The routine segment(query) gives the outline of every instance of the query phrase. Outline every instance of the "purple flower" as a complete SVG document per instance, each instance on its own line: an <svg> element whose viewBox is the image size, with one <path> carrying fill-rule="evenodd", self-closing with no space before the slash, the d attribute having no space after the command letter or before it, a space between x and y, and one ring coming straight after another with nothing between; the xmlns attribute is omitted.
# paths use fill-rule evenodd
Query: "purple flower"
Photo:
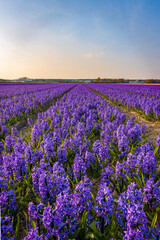
<svg viewBox="0 0 160 240"><path fill-rule="evenodd" d="M77 211L77 215L80 216L81 216L84 210L86 209L88 213L89 212L90 212L93 206L93 202L91 194L91 188L92 184L90 180L85 175L84 180L83 180L78 183L74 191L74 195L73 193L74 198L74 202L76 206Z"/></svg>
<svg viewBox="0 0 160 240"><path fill-rule="evenodd" d="M15 211L17 207L16 204L16 196L14 190L10 189L12 190L7 191L3 190L0 195L0 204L2 212L6 209L5 208L9 210L7 211Z"/></svg>
<svg viewBox="0 0 160 240"><path fill-rule="evenodd" d="M96 163L95 154L90 152L86 151L85 156L85 160L87 168L91 167L90 166L91 163L95 168L96 166L95 167Z"/></svg>
<svg viewBox="0 0 160 240"><path fill-rule="evenodd" d="M40 169L35 167L33 168L32 179L33 187L34 191L38 194L39 190L39 181Z"/></svg>
<svg viewBox="0 0 160 240"><path fill-rule="evenodd" d="M31 221L31 217L32 218L35 220L37 220L38 216L38 212L36 206L33 202L30 202L28 206L28 213L30 221Z"/></svg>
<svg viewBox="0 0 160 240"><path fill-rule="evenodd" d="M123 152L129 149L129 138L128 140L127 136L123 135L119 138L118 139L118 145L119 151L123 151Z"/></svg>
<svg viewBox="0 0 160 240"><path fill-rule="evenodd" d="M135 124L134 127L133 127L129 129L127 134L130 141L133 143L137 140L139 142L141 139L142 132L141 127L139 124Z"/></svg>
<svg viewBox="0 0 160 240"><path fill-rule="evenodd" d="M77 134L83 136L84 136L85 132L85 128L84 123L80 122L79 122L77 126Z"/></svg>
<svg viewBox="0 0 160 240"><path fill-rule="evenodd" d="M110 154L109 153L108 146L101 146L99 150L99 158L100 162L106 162L107 160L108 158L109 160Z"/></svg>
<svg viewBox="0 0 160 240"><path fill-rule="evenodd" d="M146 183L145 187L143 188L144 190L144 202L146 203L148 203L152 206L150 207L156 208L158 204L160 201L160 185L158 181L155 183L153 178L150 178Z"/></svg>
<svg viewBox="0 0 160 240"><path fill-rule="evenodd" d="M24 240L34 240L32 239L37 240L43 240L44 239L42 234L40 237L38 234L38 228L34 229L36 228L31 228L28 233L28 236L25 237Z"/></svg>
<svg viewBox="0 0 160 240"><path fill-rule="evenodd" d="M86 164L82 158L83 157L81 157L77 154L74 160L73 169L73 171L76 178L77 176L77 180L79 180L83 179L86 173Z"/></svg>
<svg viewBox="0 0 160 240"><path fill-rule="evenodd" d="M42 132L38 125L39 124L35 124L33 128L32 127L31 136L32 142L33 144L37 144L37 143L39 140L40 136L42 136Z"/></svg>
<svg viewBox="0 0 160 240"><path fill-rule="evenodd" d="M15 138L10 136L7 136L5 139L5 144L8 152L10 152L15 144Z"/></svg>
<svg viewBox="0 0 160 240"><path fill-rule="evenodd" d="M32 125L33 124L33 120L30 118L28 118L27 121L29 125Z"/></svg>
<svg viewBox="0 0 160 240"><path fill-rule="evenodd" d="M136 185L135 183L131 183L128 187L127 191L123 193L121 193L118 202L117 212L116 214L118 223L123 227L125 235L124 234L124 239L135 239L137 235L138 236L140 237L137 239L148 239L149 235L149 232L147 224L147 218L143 208L143 196L141 190L138 190Z"/></svg>
<svg viewBox="0 0 160 240"><path fill-rule="evenodd" d="M4 145L0 140L0 154L3 150L4 152Z"/></svg>
<svg viewBox="0 0 160 240"><path fill-rule="evenodd" d="M96 199L95 212L96 210L97 215L105 220L105 225L109 224L110 222L111 217L113 213L114 209L113 193L112 192L109 188L106 183L102 183L99 187Z"/></svg>
<svg viewBox="0 0 160 240"><path fill-rule="evenodd" d="M61 163L65 163L67 159L67 152L66 148L61 145L60 147L59 145L57 156L58 161Z"/></svg>
<svg viewBox="0 0 160 240"><path fill-rule="evenodd" d="M124 235L123 239L127 240L130 239L139 239L143 240L148 239L149 235L149 231L147 225L147 220L146 215L143 209L143 206L139 205L140 204L136 204L131 206L130 205L128 206L126 220L126 230L124 231L125 235Z"/></svg>
<svg viewBox="0 0 160 240"><path fill-rule="evenodd" d="M16 180L18 180L18 179L22 181L24 178L26 174L27 170L27 165L25 159L20 153L16 153L14 160L14 162L13 169L16 175L14 176L16 176Z"/></svg>
<svg viewBox="0 0 160 240"><path fill-rule="evenodd" d="M157 138L157 147L159 147L160 149L160 133ZM159 149L159 151L160 151L160 150Z"/></svg>
<svg viewBox="0 0 160 240"><path fill-rule="evenodd" d="M53 225L53 212L51 207L49 204L49 206L44 208L43 217L42 219L43 223L43 224L48 231L53 234L54 231L52 230L54 230Z"/></svg>
<svg viewBox="0 0 160 240"><path fill-rule="evenodd" d="M116 167L115 177L119 179L119 180L122 179L126 180L126 174L127 170L126 165L126 161L124 161L121 163L118 161L117 160Z"/></svg>
<svg viewBox="0 0 160 240"><path fill-rule="evenodd" d="M47 160L49 160L49 158L54 158L56 155L54 148L54 142L52 138L53 137L47 136L43 142L44 153L45 153Z"/></svg>
<svg viewBox="0 0 160 240"><path fill-rule="evenodd" d="M98 140L97 139L94 143L92 148L94 153L97 154L99 154L99 151L102 146L102 142L101 142Z"/></svg>
<svg viewBox="0 0 160 240"><path fill-rule="evenodd" d="M57 199L55 205L55 213L56 213L54 217L54 227L55 235L61 239L67 239L69 233L74 233L74 232L78 225L78 220L76 216L77 210L75 204L74 205L73 195L66 193L61 192L57 197Z"/></svg>
<svg viewBox="0 0 160 240"><path fill-rule="evenodd" d="M13 224L12 218L9 216L4 216L6 217L1 217L1 236L2 240L13 240L15 239L14 235Z"/></svg>
<svg viewBox="0 0 160 240"><path fill-rule="evenodd" d="M112 174L113 176L113 171L111 167L107 167L103 169L101 175L101 184L104 183L106 183L106 185L109 185L111 182L112 177L113 179Z"/></svg>
<svg viewBox="0 0 160 240"><path fill-rule="evenodd" d="M138 154L137 159L137 161L143 172L147 175L151 174L152 173L156 170L157 166L156 168L157 162L155 156L153 152L153 151L150 150L146 152L143 152L143 150Z"/></svg>
<svg viewBox="0 0 160 240"><path fill-rule="evenodd" d="M2 125L2 133L6 134L7 132L7 127L4 125Z"/></svg>
<svg viewBox="0 0 160 240"><path fill-rule="evenodd" d="M11 135L14 137L18 137L19 136L19 132L18 132L17 128L12 128L11 131Z"/></svg>

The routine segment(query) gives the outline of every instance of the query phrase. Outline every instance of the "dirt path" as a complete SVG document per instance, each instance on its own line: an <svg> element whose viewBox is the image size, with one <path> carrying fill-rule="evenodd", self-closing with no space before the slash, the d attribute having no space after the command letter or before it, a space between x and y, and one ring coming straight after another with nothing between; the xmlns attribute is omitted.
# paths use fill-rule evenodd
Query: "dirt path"
<svg viewBox="0 0 160 240"><path fill-rule="evenodd" d="M125 113L127 119L131 119L129 118L134 114L136 123L137 123L141 125L145 125L146 126L146 130L145 137L146 138L150 141L152 141L154 145L156 145L157 139L157 137L160 132L160 122L156 121L149 121L140 116L137 112L132 110L132 111L127 110L125 107L121 106L119 106L114 103L110 100L104 95L98 92L87 86L85 86L94 92L102 98L106 99L111 105L118 108L121 112Z"/></svg>

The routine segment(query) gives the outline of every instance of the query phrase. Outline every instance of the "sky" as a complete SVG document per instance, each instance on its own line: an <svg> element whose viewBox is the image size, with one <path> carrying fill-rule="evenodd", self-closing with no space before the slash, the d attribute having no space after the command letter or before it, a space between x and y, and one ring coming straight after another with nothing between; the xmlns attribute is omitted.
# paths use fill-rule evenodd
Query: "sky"
<svg viewBox="0 0 160 240"><path fill-rule="evenodd" d="M13 79L22 77L35 78L130 78L134 79L151 78L160 78L160 0L59 0L0 0L0 78Z"/></svg>

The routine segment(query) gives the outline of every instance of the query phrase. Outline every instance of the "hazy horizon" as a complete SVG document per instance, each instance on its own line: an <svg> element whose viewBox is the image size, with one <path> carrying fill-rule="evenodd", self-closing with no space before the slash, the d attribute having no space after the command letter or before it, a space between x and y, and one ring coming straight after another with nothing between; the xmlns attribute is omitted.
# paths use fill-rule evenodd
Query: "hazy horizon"
<svg viewBox="0 0 160 240"><path fill-rule="evenodd" d="M0 0L0 78L9 79L14 79L22 77L41 78L69 79L80 78L120 78L139 79L156 78L160 79L160 34L159 30L160 22L160 1L146 0L129 0L131 1L123 0L101 0L97 1L93 0L84 0L80 1L76 0L48 0L44 1L30 0L27 1L21 0L14 1L10 0Z"/></svg>

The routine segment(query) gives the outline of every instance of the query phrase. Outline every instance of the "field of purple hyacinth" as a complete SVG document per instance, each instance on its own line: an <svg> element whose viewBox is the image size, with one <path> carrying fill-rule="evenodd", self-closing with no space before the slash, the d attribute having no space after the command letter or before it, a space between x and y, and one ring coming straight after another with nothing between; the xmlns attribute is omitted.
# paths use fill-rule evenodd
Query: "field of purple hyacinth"
<svg viewBox="0 0 160 240"><path fill-rule="evenodd" d="M14 93L10 87L6 84L6 90L0 91L0 195L1 217L1 239L6 240L12 239L37 240L69 240L73 239L78 240L156 240L160 239L160 134L158 137L156 146L144 139L145 127L136 123L133 115L128 121L125 114L120 111L90 89L102 93L111 99L127 103L121 97L134 94L148 99L156 98L159 102L159 95L154 95L155 89L147 93L142 87L142 93L135 91L127 85L126 89L120 89L118 85L106 85L92 84L88 85L91 89L82 84L77 85L71 84L49 85L45 84L32 87L23 85ZM10 118L15 119L16 114L21 114L21 118L29 116L29 109L38 109L38 103L42 105L58 97L46 111L39 113L35 125L30 118L30 131L28 135L22 136L16 128L12 128L11 134L7 134L7 127L12 125Z"/></svg>
<svg viewBox="0 0 160 240"><path fill-rule="evenodd" d="M0 128L1 132L0 136L2 137L6 132L7 134L7 128L17 122L17 121L26 119L30 117L33 113L38 112L42 109L44 108L55 99L73 87L73 84L68 85L48 84L13 84L0 84Z"/></svg>
<svg viewBox="0 0 160 240"><path fill-rule="evenodd" d="M160 86L158 85L149 85L121 84L88 84L87 86L92 88L96 91L102 94L108 98L110 100L119 105L125 106L128 110L132 109L136 111L144 117L149 120L160 120Z"/></svg>

